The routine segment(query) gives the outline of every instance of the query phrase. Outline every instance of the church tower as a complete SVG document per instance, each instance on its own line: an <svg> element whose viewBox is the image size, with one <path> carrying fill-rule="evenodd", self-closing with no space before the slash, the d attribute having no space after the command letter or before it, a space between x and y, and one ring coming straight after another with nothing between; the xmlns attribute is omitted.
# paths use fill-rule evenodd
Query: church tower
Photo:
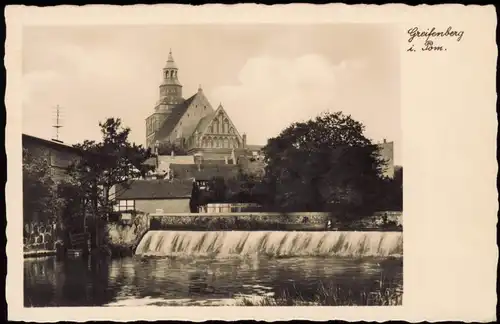
<svg viewBox="0 0 500 324"><path fill-rule="evenodd" d="M163 70L163 81L159 87L160 95L160 102L159 109L163 108L164 109L171 105L179 104L183 102L182 93L182 86L178 79L178 69L173 58L171 50L170 50L167 62Z"/></svg>
<svg viewBox="0 0 500 324"><path fill-rule="evenodd" d="M182 86L178 79L178 68L173 58L172 51L170 50L166 64L162 71L162 81L159 87L159 99L156 104L154 111L146 120L146 146L152 148L153 148L155 144L154 139L162 124L169 116L172 112L172 109L177 105L181 104L185 101L182 96Z"/></svg>

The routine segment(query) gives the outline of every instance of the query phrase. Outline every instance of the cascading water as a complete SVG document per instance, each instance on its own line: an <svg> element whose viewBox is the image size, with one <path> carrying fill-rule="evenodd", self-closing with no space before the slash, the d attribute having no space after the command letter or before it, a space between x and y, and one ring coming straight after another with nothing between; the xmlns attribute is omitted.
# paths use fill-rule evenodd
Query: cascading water
<svg viewBox="0 0 500 324"><path fill-rule="evenodd" d="M263 255L278 257L305 256L338 256L361 257L372 256L376 257L403 256L403 232L339 232L335 231L323 232L303 232L225 231L216 232L186 231L148 231L137 247L135 255L166 256L202 256L221 257Z"/></svg>

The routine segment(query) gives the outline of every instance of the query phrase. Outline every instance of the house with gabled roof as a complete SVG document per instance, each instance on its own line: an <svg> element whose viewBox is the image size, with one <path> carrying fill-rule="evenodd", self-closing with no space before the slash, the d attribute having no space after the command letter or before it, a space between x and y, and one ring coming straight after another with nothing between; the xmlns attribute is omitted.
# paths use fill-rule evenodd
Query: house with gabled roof
<svg viewBox="0 0 500 324"><path fill-rule="evenodd" d="M184 148L189 155L203 156L203 160L228 160L233 154L237 157L260 151L261 146L248 146L246 142L246 135L239 132L221 103L215 110L211 104L200 86L197 92L186 99L183 98L182 86L178 77L178 68L170 51L165 67L163 69L163 80L159 87L160 97L152 113L146 120L146 145L154 151L157 145L167 142L174 143Z"/></svg>
<svg viewBox="0 0 500 324"><path fill-rule="evenodd" d="M193 180L188 179L178 180L161 180L131 180L126 183L120 184L113 187L113 192L116 202L114 210L117 212L132 212L153 213L157 212L174 213L186 213L190 212L190 201L193 185Z"/></svg>

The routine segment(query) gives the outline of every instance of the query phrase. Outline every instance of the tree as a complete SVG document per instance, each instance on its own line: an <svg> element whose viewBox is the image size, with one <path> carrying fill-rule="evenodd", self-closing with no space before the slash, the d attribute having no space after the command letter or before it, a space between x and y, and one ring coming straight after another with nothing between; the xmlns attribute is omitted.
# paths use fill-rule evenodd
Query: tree
<svg viewBox="0 0 500 324"><path fill-rule="evenodd" d="M67 179L58 183L56 188L57 192L58 215L59 217L58 221L61 232L59 234L60 238L64 240L65 244L69 243L69 233L72 232L82 233L84 230L84 223L85 211L83 202L85 198L82 191L81 191L76 182L72 181L72 179Z"/></svg>
<svg viewBox="0 0 500 324"><path fill-rule="evenodd" d="M267 205L269 204L265 190L266 189L262 182L263 178L262 173L249 169L244 165L240 165L239 168L237 177L225 180L228 191L228 200L232 202L247 203L257 203L263 205Z"/></svg>
<svg viewBox="0 0 500 324"><path fill-rule="evenodd" d="M286 211L336 211L341 218L348 219L371 213L370 209L374 208L378 185L381 178L385 162L380 158L378 148L363 134L364 128L363 124L340 112L323 114L309 121L295 123L284 130L275 138L271 138L263 149L265 156L266 167L263 182L267 188L267 195L274 198L274 205L279 209Z"/></svg>
<svg viewBox="0 0 500 324"><path fill-rule="evenodd" d="M90 209L95 216L94 219L98 221L106 218L115 203L116 193L112 196L109 194L112 187L118 184L126 185L130 179L142 177L153 167L144 165L144 161L151 156L150 151L133 143L129 143L128 138L131 128L123 127L120 119L109 118L104 122L99 124L103 138L101 142L90 141L86 140L82 143L74 146L83 151L83 158L78 162L71 166L70 172L81 193L81 196L90 203Z"/></svg>
<svg viewBox="0 0 500 324"><path fill-rule="evenodd" d="M226 181L223 177L217 176L212 178L210 182L210 201L213 202L218 203L222 203L226 202L228 191Z"/></svg>
<svg viewBox="0 0 500 324"><path fill-rule="evenodd" d="M26 149L23 148L23 162L22 166L23 172L23 211L25 223L34 222L45 222L54 220L57 214L56 193L55 185L50 173L50 166L47 160L43 157L38 157L32 154Z"/></svg>
<svg viewBox="0 0 500 324"><path fill-rule="evenodd" d="M396 167L394 174L394 178L386 178L382 180L378 199L379 203L378 208L379 210L390 211L402 211L403 205L403 175L403 171L402 167Z"/></svg>

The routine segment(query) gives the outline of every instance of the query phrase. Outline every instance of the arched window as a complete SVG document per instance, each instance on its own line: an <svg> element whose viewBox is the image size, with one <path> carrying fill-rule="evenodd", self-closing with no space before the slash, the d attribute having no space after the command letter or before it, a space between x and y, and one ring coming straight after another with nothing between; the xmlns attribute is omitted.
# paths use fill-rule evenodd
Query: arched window
<svg viewBox="0 0 500 324"><path fill-rule="evenodd" d="M218 121L214 121L213 126L213 131L214 133L218 133L218 123L219 125Z"/></svg>
<svg viewBox="0 0 500 324"><path fill-rule="evenodd" d="M229 140L226 138L225 137L223 147L225 148L229 148Z"/></svg>

